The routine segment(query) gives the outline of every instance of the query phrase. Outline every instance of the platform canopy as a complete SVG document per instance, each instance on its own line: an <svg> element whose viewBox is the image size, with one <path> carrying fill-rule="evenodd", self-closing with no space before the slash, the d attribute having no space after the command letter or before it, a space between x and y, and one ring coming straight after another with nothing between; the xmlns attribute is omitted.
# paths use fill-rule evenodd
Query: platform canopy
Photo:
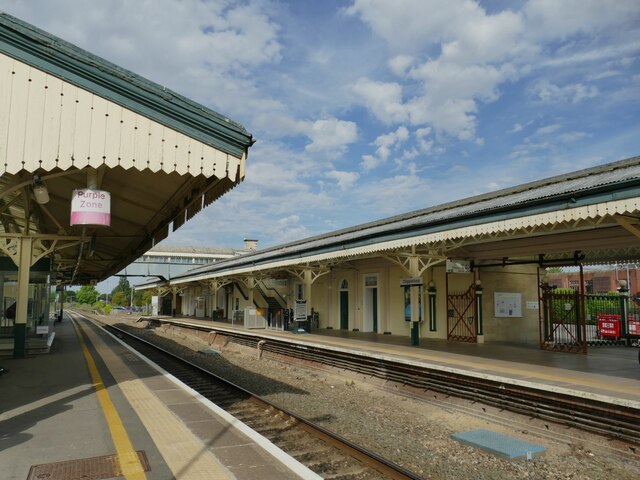
<svg viewBox="0 0 640 480"><path fill-rule="evenodd" d="M0 13L0 254L11 258L18 266L20 238L29 237L32 244L31 265L41 259L51 259L51 267L59 283L82 284L103 279L119 271L167 236L170 227L175 230L209 204L243 180L246 155L254 140L242 126L207 108L4 13ZM110 199L110 226L71 225L71 202L74 191L84 189L108 192Z"/></svg>
<svg viewBox="0 0 640 480"><path fill-rule="evenodd" d="M449 259L471 261L475 267L494 267L529 264L542 267L626 263L640 263L640 156L619 161L451 202L304 239L196 268L172 278L170 282L159 281L145 283L143 288L151 288L169 283L175 285L220 279L226 281L248 275L278 278L306 269L321 273L356 260L373 259L386 259L411 271L411 259L415 260L413 273L421 274L428 268L445 262Z"/></svg>

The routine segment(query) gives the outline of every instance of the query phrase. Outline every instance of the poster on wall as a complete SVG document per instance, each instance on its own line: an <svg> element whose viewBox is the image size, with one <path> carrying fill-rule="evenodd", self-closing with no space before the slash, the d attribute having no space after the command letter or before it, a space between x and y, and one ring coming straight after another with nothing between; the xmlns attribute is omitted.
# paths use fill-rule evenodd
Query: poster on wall
<svg viewBox="0 0 640 480"><path fill-rule="evenodd" d="M411 320L411 307L410 290L410 286L404 286L404 315L405 321L410 322Z"/></svg>
<svg viewBox="0 0 640 480"><path fill-rule="evenodd" d="M412 321L411 312L411 288L417 288L418 310L418 320L416 321L422 322L422 303L423 289L422 285L417 286L413 286L405 285L404 288L404 315L405 321L409 322Z"/></svg>
<svg viewBox="0 0 640 480"><path fill-rule="evenodd" d="M522 294L513 292L494 292L494 317L522 317Z"/></svg>
<svg viewBox="0 0 640 480"><path fill-rule="evenodd" d="M297 322L303 321L307 321L307 300L296 300L295 305L294 317Z"/></svg>

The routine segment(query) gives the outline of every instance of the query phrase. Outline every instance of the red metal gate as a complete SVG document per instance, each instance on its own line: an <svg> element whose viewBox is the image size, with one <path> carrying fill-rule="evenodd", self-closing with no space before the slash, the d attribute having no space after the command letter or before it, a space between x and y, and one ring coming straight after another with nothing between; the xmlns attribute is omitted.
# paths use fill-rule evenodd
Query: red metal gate
<svg viewBox="0 0 640 480"><path fill-rule="evenodd" d="M583 296L577 291L570 293L557 293L546 285L542 285L540 289L540 297L542 304L542 310L540 316L540 348L547 350L557 350L569 352L587 353L586 327L584 312Z"/></svg>
<svg viewBox="0 0 640 480"><path fill-rule="evenodd" d="M449 292L447 287L447 339L468 342L477 342L477 332L476 291L475 286L473 282L465 292Z"/></svg>

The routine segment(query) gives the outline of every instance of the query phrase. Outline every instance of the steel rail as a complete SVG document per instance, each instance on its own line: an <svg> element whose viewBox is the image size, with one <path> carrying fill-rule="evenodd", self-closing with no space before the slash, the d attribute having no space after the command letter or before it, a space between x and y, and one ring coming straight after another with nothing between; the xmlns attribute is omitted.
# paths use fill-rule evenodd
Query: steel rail
<svg viewBox="0 0 640 480"><path fill-rule="evenodd" d="M281 413L295 420L305 431L331 445L382 474L387 478L394 480L421 480L423 477L375 453L370 451L331 431L317 424L244 388L205 369L121 328L102 322L92 317L91 320L106 330L112 330L117 331L119 335L123 335L143 344L192 368L223 383L249 397L254 401Z"/></svg>
<svg viewBox="0 0 640 480"><path fill-rule="evenodd" d="M237 344L261 350L262 354L275 359L294 359L309 366L316 364L349 371L364 376L424 391L431 390L501 408L518 413L584 430L640 446L640 409L549 391L424 367L348 352L337 351L317 345L301 345L268 337L261 337L253 331L250 336L241 331L233 332L209 326L195 326L163 319L160 323L167 323L179 328L215 332Z"/></svg>

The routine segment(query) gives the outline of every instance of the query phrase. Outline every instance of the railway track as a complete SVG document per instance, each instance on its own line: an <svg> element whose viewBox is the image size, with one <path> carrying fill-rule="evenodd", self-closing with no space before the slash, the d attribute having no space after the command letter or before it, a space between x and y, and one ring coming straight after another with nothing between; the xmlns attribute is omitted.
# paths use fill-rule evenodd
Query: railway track
<svg viewBox="0 0 640 480"><path fill-rule="evenodd" d="M622 405L617 405L579 397L486 379L472 377L445 371L410 365L370 356L362 356L309 345L299 345L271 338L265 339L233 332L217 332L227 337L228 341L261 351L262 356L275 360L294 360L300 364L315 368L320 365L354 373L385 384L386 388L404 389L415 394L437 392L521 414L544 421L586 431L630 444L635 452L640 444L640 410ZM180 328L187 328L183 325L175 324Z"/></svg>
<svg viewBox="0 0 640 480"><path fill-rule="evenodd" d="M290 411L257 396L245 389L207 371L119 328L105 324L93 319L92 321L115 334L123 341L193 389L262 435L281 449L325 479L344 480L377 480L381 479L418 480L422 477L367 450Z"/></svg>

